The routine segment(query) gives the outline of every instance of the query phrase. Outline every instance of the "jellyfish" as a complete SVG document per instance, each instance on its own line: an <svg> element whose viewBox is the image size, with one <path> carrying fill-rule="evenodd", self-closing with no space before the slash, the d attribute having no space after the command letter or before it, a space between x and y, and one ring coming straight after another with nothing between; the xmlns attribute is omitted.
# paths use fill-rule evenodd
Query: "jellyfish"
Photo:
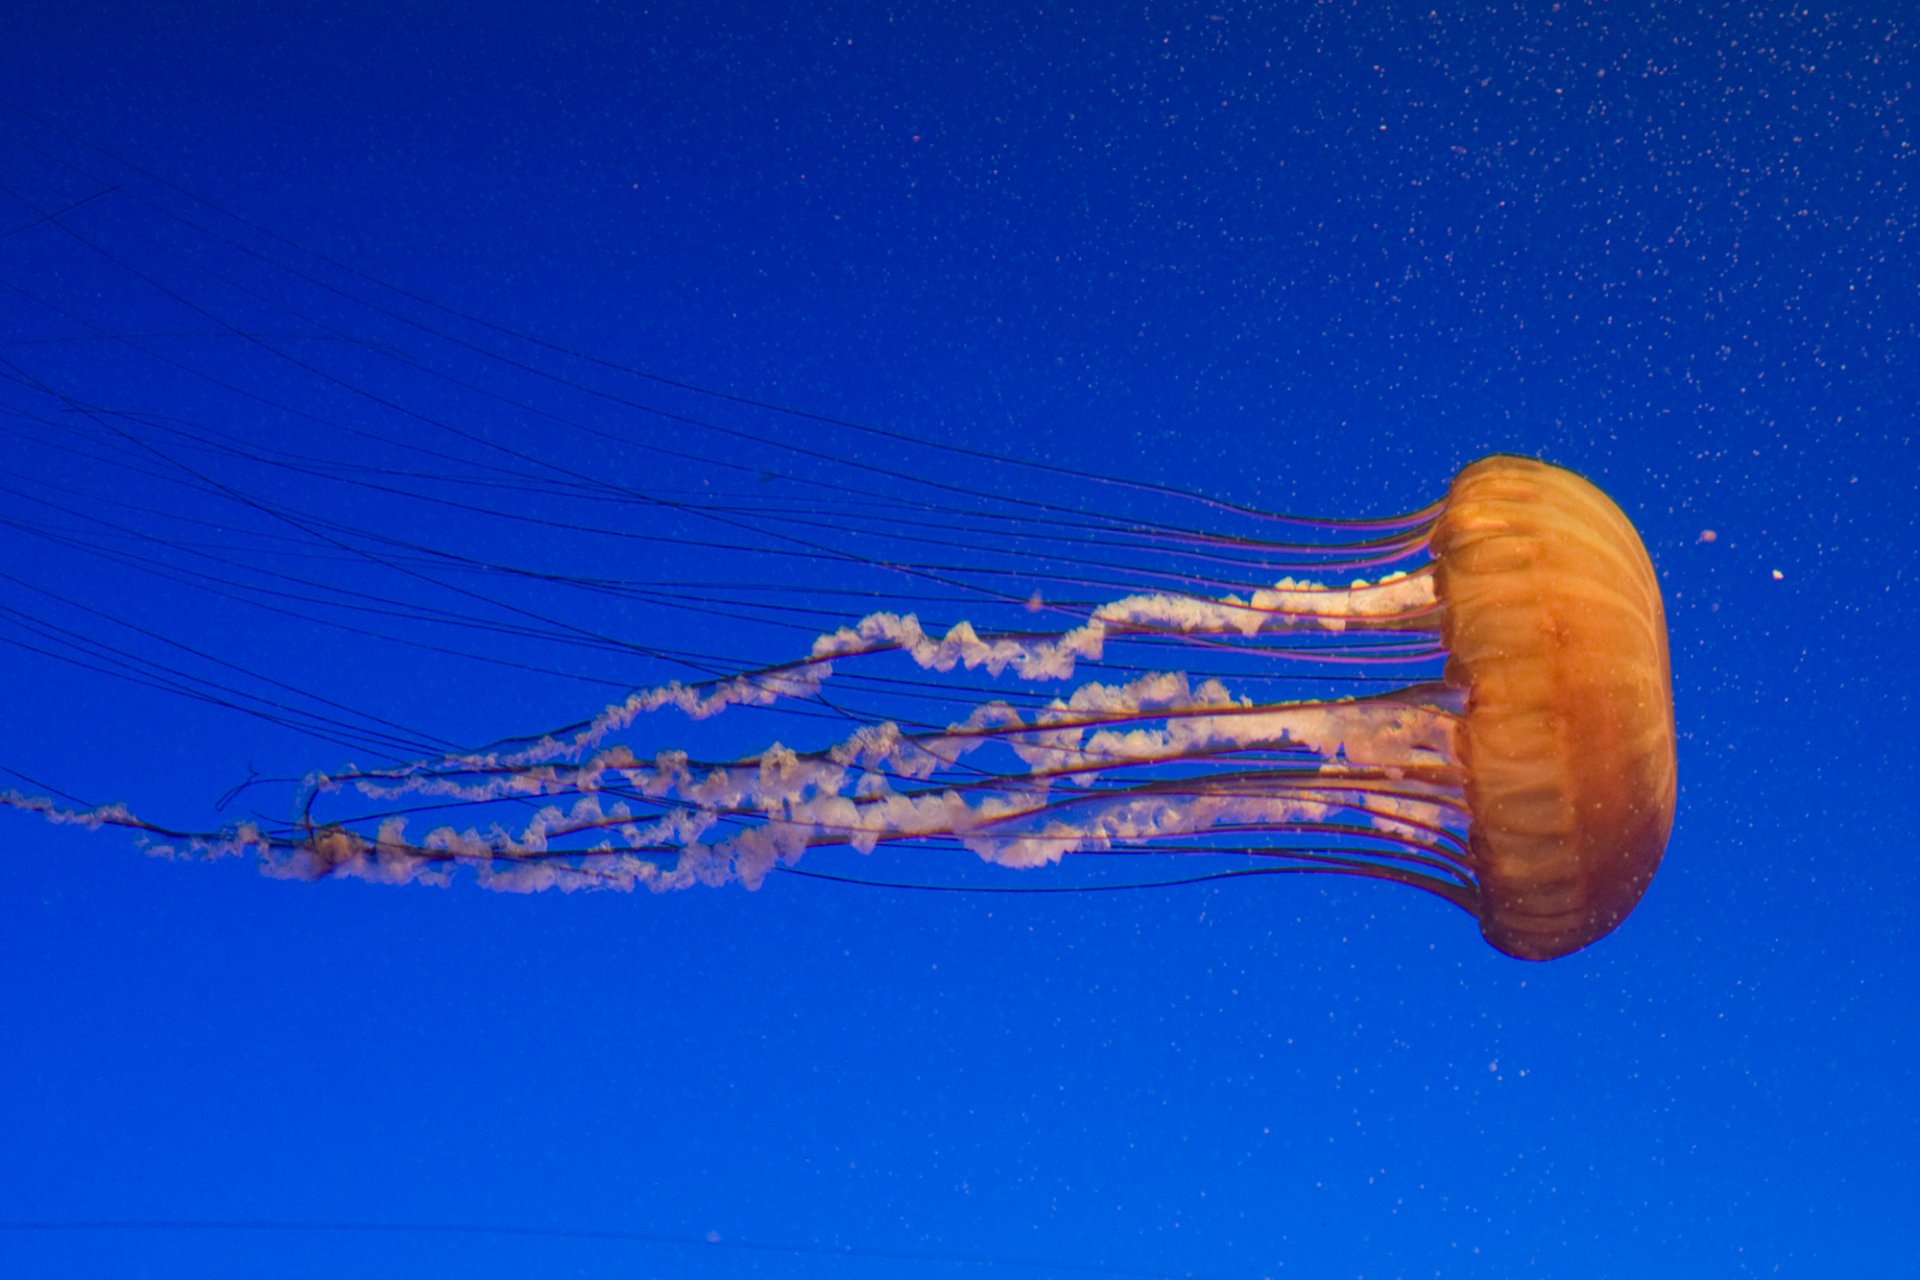
<svg viewBox="0 0 1920 1280"><path fill-rule="evenodd" d="M206 854L253 853L280 876L444 883L462 866L494 890L761 885L773 870L798 871L812 849L962 849L999 868L1026 870L1118 854L1252 863L1195 877L1280 873L1358 876L1421 889L1474 915L1488 943L1514 957L1542 961L1575 952L1613 931L1639 901L1660 862L1675 815L1677 777L1666 633L1658 580L1633 525L1597 487L1571 472L1533 459L1496 454L1463 468L1437 506L1395 521L1361 523L1362 538L1315 549L1356 563L1414 561L1416 566L1338 585L1286 578L1243 595L1166 591L1125 595L1086 610L1076 626L1053 632L983 632L964 620L935 633L914 614L880 610L818 636L802 657L719 679L642 688L585 722L481 751L310 776L295 821L198 834L164 830L115 807L78 812L13 792L5 800L62 819L133 828ZM822 704L840 669L886 655L929 673L974 672L1072 688L1039 704L983 695L946 722L859 721L825 744L772 744L742 759L697 760L681 749L640 750L623 735L668 710L701 720L742 705ZM1120 641L1175 641L1193 654L1312 637L1290 654L1326 666L1406 661L1406 640L1433 646L1440 678L1359 696L1262 702L1174 667L1132 670L1123 680L1076 678ZM409 834L421 814L462 815Z"/></svg>
<svg viewBox="0 0 1920 1280"><path fill-rule="evenodd" d="M131 829L155 854L247 855L284 877L444 884L461 875L503 891L761 886L776 875L978 892L1101 892L1271 875L1352 877L1413 887L1471 914L1492 946L1527 960L1564 956L1610 933L1637 904L1661 859L1676 809L1674 734L1662 600L1648 554L1626 516L1591 483L1548 463L1500 454L1465 466L1433 505L1392 517L1322 520L1254 510L1170 484L1125 481L715 391L530 336L389 284L92 154L62 165L4 241L18 330L0 367L0 413L34 485L7 484L12 538L0 638L40 656L339 744L350 763L286 779L287 805L221 824L176 824L28 784L0 792L0 805L67 822ZM362 649L400 647L470 704L515 705L529 681L585 682L599 710L561 726L472 746L301 680L293 667L249 668L218 646L272 615ZM147 624L106 584L114 574L156 578L206 616ZM543 563L516 558L527 532L561 540ZM760 566L747 581L720 575L722 561ZM678 673L633 687L633 666Z"/></svg>

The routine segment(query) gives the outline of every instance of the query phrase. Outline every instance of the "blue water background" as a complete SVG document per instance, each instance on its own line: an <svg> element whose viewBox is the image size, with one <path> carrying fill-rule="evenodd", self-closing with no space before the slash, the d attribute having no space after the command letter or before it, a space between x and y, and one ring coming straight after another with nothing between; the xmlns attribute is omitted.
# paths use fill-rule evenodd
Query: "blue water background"
<svg viewBox="0 0 1920 1280"><path fill-rule="evenodd" d="M1665 867L1632 920L1591 950L1544 966L1507 960L1455 911L1390 886L1275 878L1148 893L1012 897L918 894L777 878L761 891L525 896L266 879L240 863L152 860L126 838L0 813L0 1271L17 1276L1772 1275L1898 1274L1916 1193L1913 778L1920 242L1913 24L1735 5L1238 5L87 6L15 0L0 69L0 359L88 405L219 420L250 441L373 462L353 435L167 378L42 300L59 298L118 333L194 344L193 359L342 421L370 408L322 393L231 332L182 338L183 310L136 280L175 261L161 242L112 263L57 229L193 196L377 278L542 339L697 385L1049 466L1166 483L1265 508L1355 517L1420 507L1468 460L1502 449L1547 458L1594 478L1639 525L1666 589L1681 756L1680 814ZM592 713L608 693L399 651L57 547L37 491L143 527L147 480L7 415L7 491L0 495L0 763L79 796L199 830L247 774L332 768L353 751L73 664L33 617L176 658L85 607L462 742L539 729ZM461 423L487 440L629 484L699 484L700 467L650 456L655 441L781 474L789 453L612 413L593 442L505 410ZM957 469L967 481L1128 504L1145 498L656 389L656 404L813 442L856 465ZM733 657L783 658L761 632L634 607L603 622ZM444 512L344 498L323 480L253 496L325 504L363 528L458 537ZM284 326L243 290L284 286L264 262L217 252L235 282L196 295L245 330ZM742 557L695 551L595 570L672 572L730 593ZM488 524L487 554L537 561L566 547ZM681 674L625 657L595 667L615 687ZM477 1227L483 1233L268 1229L269 1225ZM4 414L45 406L44 385L8 381ZM340 310L366 343L398 340L383 324Z"/></svg>

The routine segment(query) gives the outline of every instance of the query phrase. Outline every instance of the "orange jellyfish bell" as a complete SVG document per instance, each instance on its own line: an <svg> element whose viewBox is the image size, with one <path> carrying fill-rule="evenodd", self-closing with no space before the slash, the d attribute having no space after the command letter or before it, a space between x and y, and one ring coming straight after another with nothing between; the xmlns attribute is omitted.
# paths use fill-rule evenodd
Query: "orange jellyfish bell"
<svg viewBox="0 0 1920 1280"><path fill-rule="evenodd" d="M1578 950L1613 930L1637 904L1661 861L1675 814L1677 773L1667 637L1660 591L1649 557L1631 522L1601 490L1571 472L1531 459L1498 455L1473 463L1456 475L1432 536L1448 683L1466 693L1465 724L1457 745L1470 815L1469 846L1478 881L1476 911L1486 940L1509 955L1548 960Z"/></svg>

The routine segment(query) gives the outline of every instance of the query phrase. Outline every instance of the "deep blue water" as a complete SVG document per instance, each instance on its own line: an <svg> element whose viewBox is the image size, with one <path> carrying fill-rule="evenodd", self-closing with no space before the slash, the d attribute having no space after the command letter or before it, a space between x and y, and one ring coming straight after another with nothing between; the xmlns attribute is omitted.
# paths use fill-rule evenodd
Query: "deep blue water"
<svg viewBox="0 0 1920 1280"><path fill-rule="evenodd" d="M0 49L0 663L0 782L199 831L291 803L274 779L567 725L638 685L792 655L816 629L936 590L910 572L788 555L801 541L899 565L1050 565L1077 518L1244 525L1221 509L1096 478L1165 485L1260 509L1357 518L1422 507L1466 461L1497 450L1543 457L1592 477L1638 524L1665 588L1680 743L1680 814L1664 867L1636 914L1593 948L1542 966L1500 956L1457 911L1390 885L1273 876L1130 894L935 895L776 876L761 890L524 895L265 878L241 862L146 858L133 839L0 812L9 880L0 925L0 1270L10 1275L1444 1276L1898 1273L1916 1169L1910 773L1920 459L1910 378L1920 333L1914 29L1899 21L1756 7L1563 4L1435 16L1424 7L592 6L154 8L21 2ZM775 731L746 711L698 726L658 721L637 740L747 753ZM930 480L984 522L983 490L1033 503L1010 534L914 514ZM650 597L566 592L509 566L655 583ZM914 879L906 860L839 855L833 869Z"/></svg>

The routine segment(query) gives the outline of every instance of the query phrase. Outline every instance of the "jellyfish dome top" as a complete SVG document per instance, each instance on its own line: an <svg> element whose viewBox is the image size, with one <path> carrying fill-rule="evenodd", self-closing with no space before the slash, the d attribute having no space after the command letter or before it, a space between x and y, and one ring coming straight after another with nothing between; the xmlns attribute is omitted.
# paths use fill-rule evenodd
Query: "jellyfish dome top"
<svg viewBox="0 0 1920 1280"><path fill-rule="evenodd" d="M1564 469L1521 458L1494 456L1470 465L1455 478L1432 537L1448 682L1466 694L1465 717L1454 745L1468 807L1468 860L1475 881L1470 901L1488 941L1509 954L1530 959L1554 958L1585 946L1614 929L1638 903L1661 860L1675 816L1677 777L1666 630L1659 586L1641 541L1620 509L1594 486Z"/></svg>

